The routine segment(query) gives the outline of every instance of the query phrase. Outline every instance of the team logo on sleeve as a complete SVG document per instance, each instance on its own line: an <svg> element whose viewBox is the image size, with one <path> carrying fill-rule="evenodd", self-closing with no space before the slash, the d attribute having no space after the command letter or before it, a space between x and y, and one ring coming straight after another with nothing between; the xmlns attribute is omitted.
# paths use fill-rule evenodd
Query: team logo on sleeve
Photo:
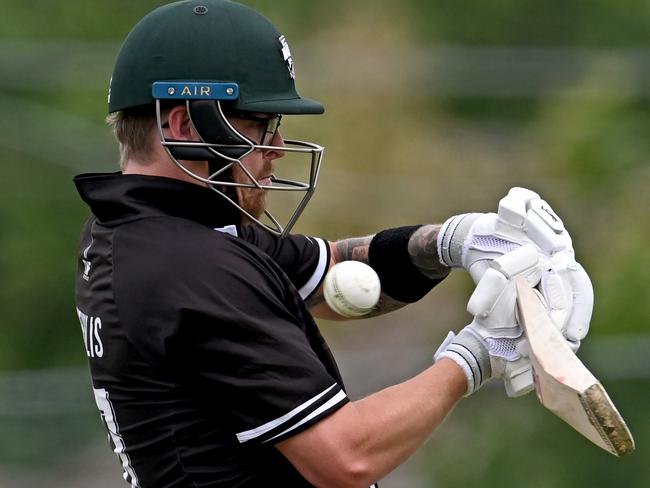
<svg viewBox="0 0 650 488"><path fill-rule="evenodd" d="M88 247L84 249L83 253L83 257L82 261L84 266L84 271L82 276L85 281L88 281L91 268L91 262L88 258L88 253L92 245L92 241L91 243Z"/></svg>
<svg viewBox="0 0 650 488"><path fill-rule="evenodd" d="M295 69L290 50L288 44L284 35L279 37L279 41L281 45L281 48L284 59L287 63L290 76L291 79L295 79Z"/></svg>

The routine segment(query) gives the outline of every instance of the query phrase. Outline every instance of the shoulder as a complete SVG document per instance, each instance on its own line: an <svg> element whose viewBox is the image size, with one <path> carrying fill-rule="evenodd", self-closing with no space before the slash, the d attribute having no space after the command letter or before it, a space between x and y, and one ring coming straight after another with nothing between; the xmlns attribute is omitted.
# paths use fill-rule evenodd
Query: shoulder
<svg viewBox="0 0 650 488"><path fill-rule="evenodd" d="M113 242L114 269L116 282L128 288L166 295L175 292L188 292L202 295L219 293L228 294L229 290L249 288L253 282L259 287L261 283L274 284L276 273L268 257L244 241L200 224L182 219L165 217L145 219L122 226L116 230Z"/></svg>
<svg viewBox="0 0 650 488"><path fill-rule="evenodd" d="M326 242L322 239L299 234L291 234L285 237L279 237L260 227L255 225L246 225L237 227L237 234L240 238L253 245L272 257L290 253L299 254L308 252L312 250L318 250L320 242Z"/></svg>
<svg viewBox="0 0 650 488"><path fill-rule="evenodd" d="M157 262L164 268L175 268L181 266L191 266L195 264L205 265L209 263L225 265L232 259L255 255L255 250L242 241L227 234L198 223L184 219L173 217L146 218L121 226L116 229L114 236L114 248L122 257L136 256L144 262Z"/></svg>

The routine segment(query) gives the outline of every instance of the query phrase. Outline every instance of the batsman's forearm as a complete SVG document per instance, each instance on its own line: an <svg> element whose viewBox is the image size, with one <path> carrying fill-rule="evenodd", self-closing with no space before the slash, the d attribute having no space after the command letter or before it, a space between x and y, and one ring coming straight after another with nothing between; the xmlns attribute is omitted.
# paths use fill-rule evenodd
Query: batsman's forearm
<svg viewBox="0 0 650 488"><path fill-rule="evenodd" d="M437 224L430 224L422 226L413 233L408 242L408 252L414 266L425 276L432 279L440 279L445 277L450 273L450 268L441 263L437 249L437 240L441 225ZM369 264L369 248L374 235L346 239L335 242L332 249L333 261L336 263L347 260L356 260Z"/></svg>
<svg viewBox="0 0 650 488"><path fill-rule="evenodd" d="M462 397L467 387L465 376L457 365L449 360L441 360L420 374L405 382L385 389L354 403L362 419L370 419L372 434L361 450L366 454L369 465L380 471L375 474L375 479L379 479L387 474L404 461L420 446L441 423Z"/></svg>
<svg viewBox="0 0 650 488"><path fill-rule="evenodd" d="M450 269L440 262L437 251L437 239L440 225L423 225L410 236L407 247L409 258L416 269L426 278L434 280L441 280L449 274ZM355 260L369 264L369 251L374 235L344 239L330 244L331 253L330 268L337 263L348 260ZM307 300L307 304L315 316L332 320L343 319L329 309L325 303L322 286ZM372 312L363 317L367 318L384 314L404 307L406 303L395 299L382 291L379 301Z"/></svg>
<svg viewBox="0 0 650 488"><path fill-rule="evenodd" d="M421 227L413 233L408 244L408 252L414 265L419 269L422 274L431 279L441 279L447 276L452 269L442 264L439 258L437 248L437 239L441 226L437 224L429 224Z"/></svg>
<svg viewBox="0 0 650 488"><path fill-rule="evenodd" d="M278 448L313 485L327 487L366 487L376 482L393 470L414 452L443 420L466 391L467 385L463 372L452 360L442 359L414 378L371 395L361 400L349 403L308 429L278 444Z"/></svg>
<svg viewBox="0 0 650 488"><path fill-rule="evenodd" d="M332 256L334 263L350 260L360 261L366 264L369 264L369 248L374 235L369 235L369 236L350 238L340 240L335 242L332 248Z"/></svg>

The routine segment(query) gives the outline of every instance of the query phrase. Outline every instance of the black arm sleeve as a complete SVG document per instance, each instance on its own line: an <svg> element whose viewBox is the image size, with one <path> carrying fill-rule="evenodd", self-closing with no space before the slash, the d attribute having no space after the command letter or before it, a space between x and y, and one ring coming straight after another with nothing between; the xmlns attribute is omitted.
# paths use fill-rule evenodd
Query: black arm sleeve
<svg viewBox="0 0 650 488"><path fill-rule="evenodd" d="M444 279L431 279L422 274L413 263L408 252L408 242L415 231L422 226L417 225L384 230L375 235L370 244L369 251L369 264L377 273L381 281L382 291L394 299L406 303L412 303L421 299L434 287Z"/></svg>

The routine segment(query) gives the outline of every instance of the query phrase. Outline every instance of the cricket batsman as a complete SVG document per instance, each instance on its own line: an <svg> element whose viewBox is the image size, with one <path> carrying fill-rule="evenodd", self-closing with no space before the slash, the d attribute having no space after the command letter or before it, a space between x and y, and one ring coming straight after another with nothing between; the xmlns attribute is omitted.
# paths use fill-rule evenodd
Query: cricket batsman
<svg viewBox="0 0 650 488"><path fill-rule="evenodd" d="M593 299L588 276L574 258L571 240L560 219L536 192L515 187L498 204L498 213L475 213L453 216L441 224L412 225L382 230L370 236L335 241L290 233L316 186L324 149L317 143L284 139L280 129L282 117L324 113L321 103L298 95L295 84L298 73L287 39L264 16L241 4L225 0L189 0L165 5L147 14L131 31L121 47L113 70L108 101L109 121L120 148L120 172L78 175L73 182L92 213L79 238L76 306L90 368L94 397L127 485L144 488L371 487L411 455L463 397L468 397L493 377L503 381L508 395L517 397L533 388L530 363L515 312L514 278L522 276L542 291L557 326L574 350L587 333ZM439 345L432 365L413 378L358 400L350 399L334 359L315 322L314 318L342 319L324 302L322 281L333 264L353 259L370 265L381 279L382 295L370 315L384 314L421 299L457 267L468 271L478 285L467 306L475 320ZM288 190L304 194L288 222L280 222L266 203L267 193ZM309 175L308 182L282 178L282 158L289 153L302 157Z"/></svg>

